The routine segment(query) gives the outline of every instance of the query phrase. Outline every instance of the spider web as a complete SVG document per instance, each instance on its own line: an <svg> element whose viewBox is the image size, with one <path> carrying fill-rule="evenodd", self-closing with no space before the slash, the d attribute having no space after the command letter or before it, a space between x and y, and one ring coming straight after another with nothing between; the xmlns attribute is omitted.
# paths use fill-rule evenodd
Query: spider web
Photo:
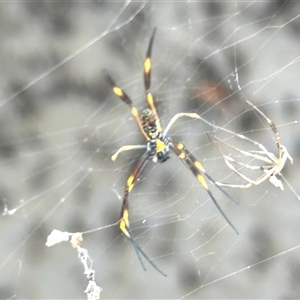
<svg viewBox="0 0 300 300"><path fill-rule="evenodd" d="M0 231L1 241L0 298L84 299L87 280L75 250L66 242L49 248L44 245L52 229L70 232L92 231L83 236L82 247L88 250L97 283L103 289L101 298L298 298L300 266L299 250L300 203L298 199L297 171L299 167L299 48L299 2L268 1L152 2L128 1L124 2L72 1L20 1L1 3L1 59L0 120L1 206ZM224 211L239 232L238 237L220 214L204 190L191 173L174 155L164 164L149 164L129 197L131 227L136 240L157 266L168 275L165 279L145 261L146 273L141 267L131 243L120 232L118 226L124 185L131 170L141 155L142 151L130 151L121 154L114 163L109 157L123 145L145 143L127 107L112 94L101 73L105 67L141 111L145 106L142 72L142 65L153 27L157 30L153 48L152 91L155 95L157 108L164 127L177 112L196 112L207 121L180 119L168 133L175 139L183 142L216 181L242 182L226 165L220 153L207 136L217 134L215 125L234 131L257 141L276 154L275 136L265 121L244 100L249 99L275 122L283 142L294 160L293 166L288 161L283 171L285 188L283 192L267 181L248 189L225 189L240 205L230 201L210 183L210 188ZM238 147L246 147L238 137L219 135L220 139ZM244 159L238 152L230 155ZM244 163L253 163L249 158Z"/></svg>

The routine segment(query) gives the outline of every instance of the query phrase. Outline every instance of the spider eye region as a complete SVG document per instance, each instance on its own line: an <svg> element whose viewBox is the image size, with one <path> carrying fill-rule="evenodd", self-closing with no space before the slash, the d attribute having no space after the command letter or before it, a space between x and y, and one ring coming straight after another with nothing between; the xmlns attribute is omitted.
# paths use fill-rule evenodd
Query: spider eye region
<svg viewBox="0 0 300 300"><path fill-rule="evenodd" d="M141 117L143 122L146 123L147 123L153 119L155 120L155 117L151 109L147 108L143 110L142 115Z"/></svg>

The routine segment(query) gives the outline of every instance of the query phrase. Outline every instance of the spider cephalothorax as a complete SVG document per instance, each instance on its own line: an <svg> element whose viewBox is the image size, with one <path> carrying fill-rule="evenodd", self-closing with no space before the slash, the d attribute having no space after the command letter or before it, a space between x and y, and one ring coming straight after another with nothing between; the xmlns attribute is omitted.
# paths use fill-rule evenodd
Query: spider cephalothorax
<svg viewBox="0 0 300 300"><path fill-rule="evenodd" d="M147 151L150 157L152 158L153 162L165 162L169 157L169 142L168 138L164 138L162 134L158 129L158 119L153 113L151 109L147 108L142 113L141 118L142 126L144 131L148 137L147 146Z"/></svg>
<svg viewBox="0 0 300 300"><path fill-rule="evenodd" d="M141 116L142 126L144 131L149 138L149 139L153 139L157 138L159 134L157 122L158 122L157 118L153 113L151 109L148 108L143 111Z"/></svg>

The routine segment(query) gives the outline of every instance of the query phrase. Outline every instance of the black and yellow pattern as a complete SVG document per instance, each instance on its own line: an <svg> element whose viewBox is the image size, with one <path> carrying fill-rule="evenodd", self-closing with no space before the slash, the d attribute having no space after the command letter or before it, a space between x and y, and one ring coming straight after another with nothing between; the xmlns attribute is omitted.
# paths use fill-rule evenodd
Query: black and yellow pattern
<svg viewBox="0 0 300 300"><path fill-rule="evenodd" d="M204 177L205 177L219 189L228 197L233 200L223 189L216 185L214 180L208 175L202 165L185 147L182 143L172 141L171 138L167 137L167 132L177 119L183 116L196 119L198 115L194 113L181 113L174 116L171 120L165 131L163 131L160 122L154 103L153 96L149 91L151 84L151 59L153 42L156 30L154 30L150 40L143 67L144 82L145 86L146 98L149 108L144 109L140 118L138 111L127 94L118 86L106 71L103 71L107 81L115 95L130 107L132 115L136 121L140 130L147 141L146 145L127 145L122 147L111 157L114 161L120 153L129 150L146 148L146 150L129 176L126 182L125 187L121 211L120 228L124 235L130 239L132 243L142 266L145 269L141 256L143 256L157 271L166 276L150 259L136 242L130 230L128 197L140 176L141 172L150 160L161 163L165 161L169 158L169 150L172 150L191 171L206 191L214 203L221 214L238 235L238 232L226 216L216 201L208 186L207 182Z"/></svg>

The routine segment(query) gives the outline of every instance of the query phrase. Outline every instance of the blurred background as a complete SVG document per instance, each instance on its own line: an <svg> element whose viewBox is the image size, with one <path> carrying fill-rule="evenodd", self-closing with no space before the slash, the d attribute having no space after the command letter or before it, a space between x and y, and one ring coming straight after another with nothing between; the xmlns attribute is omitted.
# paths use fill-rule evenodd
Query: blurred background
<svg viewBox="0 0 300 300"><path fill-rule="evenodd" d="M299 122L300 117L299 58L300 3L293 1L172 2L130 1L123 2L87 1L36 2L21 1L0 3L0 162L1 166L0 187L0 295L1 299L86 299L87 280L76 251L66 242L49 248L45 246L47 237L53 229L71 232L95 231L84 236L82 247L88 250L96 276L96 282L102 289L101 298L188 298L298 298L300 269L300 210L298 177L299 161ZM157 30L153 46L151 90L154 94L158 112L164 128L175 113L196 112L207 121L180 119L168 133L175 139L183 142L215 180L240 184L244 182L227 167L220 153L206 134L217 135L229 144L251 151L258 149L233 135L225 137L213 125L228 129L257 141L277 155L276 138L269 126L244 100L249 99L274 121L285 145L294 160L292 165L288 160L282 172L285 178L283 192L267 181L248 189L225 189L240 205L235 204L211 184L209 186L226 215L239 231L239 236L230 228L200 184L175 155L163 164L148 164L129 197L131 227L137 242L157 266L169 276L163 277L145 261L146 272L142 269L132 245L119 230L118 225L125 182L143 152L138 150L122 153L114 163L110 156L124 145L145 143L127 106L113 94L101 73L104 68L127 93L141 112L146 106L142 67L150 38L155 26ZM242 154L223 145L229 156L243 159Z"/></svg>

